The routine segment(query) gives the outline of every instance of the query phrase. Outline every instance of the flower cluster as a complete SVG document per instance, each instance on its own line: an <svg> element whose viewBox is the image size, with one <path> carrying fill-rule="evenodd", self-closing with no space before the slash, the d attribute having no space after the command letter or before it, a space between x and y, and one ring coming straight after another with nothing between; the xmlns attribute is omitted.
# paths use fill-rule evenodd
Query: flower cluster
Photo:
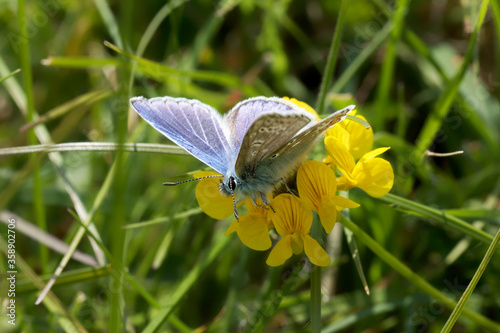
<svg viewBox="0 0 500 333"><path fill-rule="evenodd" d="M340 220L340 211L347 208L356 208L360 205L342 196L336 196L337 190L346 191L354 187L358 187L372 197L380 197L388 193L393 186L394 174L389 162L377 156L389 149L388 147L372 150L373 140L373 130L355 121L347 119L329 129L325 134L324 144L328 155L322 162L312 160L304 162L298 169L296 181L298 196L288 193L279 194L271 200L270 209L258 201L257 206L248 198L244 203L248 212L232 223L226 232L226 235L236 232L242 243L252 249L260 251L268 250L272 245L270 231L274 229L281 237L270 252L266 263L271 266L280 266L294 254L305 253L312 263L318 266L329 266L330 259L325 251L316 240L309 235L313 220L313 211L317 213L326 233L330 233L336 222ZM217 219L227 218L232 215L234 208L233 199L219 194L219 178L204 178L198 184L196 190L196 198L202 210L208 215ZM294 99L288 99L292 102L312 113L317 114L309 105ZM203 171L195 174L194 177L203 177L218 173ZM339 178L335 173L336 168L342 174ZM363 116L355 115L365 122Z"/></svg>

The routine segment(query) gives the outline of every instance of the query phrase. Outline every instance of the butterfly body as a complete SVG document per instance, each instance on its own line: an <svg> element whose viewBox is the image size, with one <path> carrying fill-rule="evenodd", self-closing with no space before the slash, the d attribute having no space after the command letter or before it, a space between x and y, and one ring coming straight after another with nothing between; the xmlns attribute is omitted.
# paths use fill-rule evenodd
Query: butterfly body
<svg viewBox="0 0 500 333"><path fill-rule="evenodd" d="M158 131L222 175L220 190L223 195L233 195L239 200L249 197L255 199L271 192L279 181L285 179L304 160L317 138L327 129L343 119L355 106L350 106L331 115L323 120L317 121L315 115L287 100L275 97L257 97L248 99L239 103L223 117L213 108L196 100L166 97L147 99L143 97L134 97L130 101L135 110Z"/></svg>

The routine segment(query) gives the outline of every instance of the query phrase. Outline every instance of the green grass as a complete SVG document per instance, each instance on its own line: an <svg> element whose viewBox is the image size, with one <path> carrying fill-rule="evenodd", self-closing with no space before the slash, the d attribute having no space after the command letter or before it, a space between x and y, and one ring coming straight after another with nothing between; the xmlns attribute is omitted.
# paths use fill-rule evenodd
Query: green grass
<svg viewBox="0 0 500 333"><path fill-rule="evenodd" d="M8 220L16 215L16 326L8 324L6 305L10 300L8 283L0 283L0 332L308 332L312 330L326 332L455 332L500 331L499 243L500 147L500 68L497 61L500 50L500 6L497 0L476 2L396 1L217 1L148 1L39 2L18 0L0 4L0 21L5 37L0 45L0 218L0 270L3 281L9 274ZM346 241L328 245L337 249L338 256L327 269L312 271L303 256L294 256L281 268L266 267L267 252L250 251L234 236L223 236L232 219L216 221L203 214L196 204L194 183L165 188L161 183L174 179L185 179L205 166L164 138L129 109L128 98L140 95L193 97L224 112L243 99L259 95L295 97L315 107L324 115L353 101L375 130L375 147L392 147L383 156L392 163L396 181L391 193L377 200L354 188L348 197L362 205L342 218ZM464 150L462 155L446 157L426 156L426 150L442 153ZM55 252L50 234L67 244ZM88 265L71 257L87 253Z"/></svg>

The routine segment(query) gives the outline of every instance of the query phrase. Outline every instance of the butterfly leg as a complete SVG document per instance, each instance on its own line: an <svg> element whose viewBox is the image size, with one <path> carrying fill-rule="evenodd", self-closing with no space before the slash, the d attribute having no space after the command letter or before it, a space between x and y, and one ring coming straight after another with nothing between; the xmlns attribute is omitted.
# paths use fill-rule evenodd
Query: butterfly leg
<svg viewBox="0 0 500 333"><path fill-rule="evenodd" d="M260 192L261 197L262 201L267 208L267 206L275 213L274 209L273 208L270 204L270 202L268 202L268 200L266 196L263 192Z"/></svg>
<svg viewBox="0 0 500 333"><path fill-rule="evenodd" d="M267 204L267 203L263 200L264 205L258 204L253 196L251 196L251 199L253 203L256 207L266 208Z"/></svg>
<svg viewBox="0 0 500 333"><path fill-rule="evenodd" d="M284 184L286 188L288 193L292 194L293 196L298 197L298 195L293 192L288 185L285 179L283 178L284 177L280 178L276 181L273 183L276 184L280 182L284 182L282 183Z"/></svg>

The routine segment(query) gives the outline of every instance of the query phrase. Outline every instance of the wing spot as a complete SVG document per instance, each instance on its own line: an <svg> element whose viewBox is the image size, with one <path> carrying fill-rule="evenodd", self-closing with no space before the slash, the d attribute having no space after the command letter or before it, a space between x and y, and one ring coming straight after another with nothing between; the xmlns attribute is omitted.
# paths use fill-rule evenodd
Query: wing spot
<svg viewBox="0 0 500 333"><path fill-rule="evenodd" d="M278 152L276 155L275 153L272 157L271 155L271 159L273 159L279 156Z"/></svg>
<svg viewBox="0 0 500 333"><path fill-rule="evenodd" d="M262 145L263 143L263 141L261 140L257 140L253 142L252 141L251 147L257 147Z"/></svg>

